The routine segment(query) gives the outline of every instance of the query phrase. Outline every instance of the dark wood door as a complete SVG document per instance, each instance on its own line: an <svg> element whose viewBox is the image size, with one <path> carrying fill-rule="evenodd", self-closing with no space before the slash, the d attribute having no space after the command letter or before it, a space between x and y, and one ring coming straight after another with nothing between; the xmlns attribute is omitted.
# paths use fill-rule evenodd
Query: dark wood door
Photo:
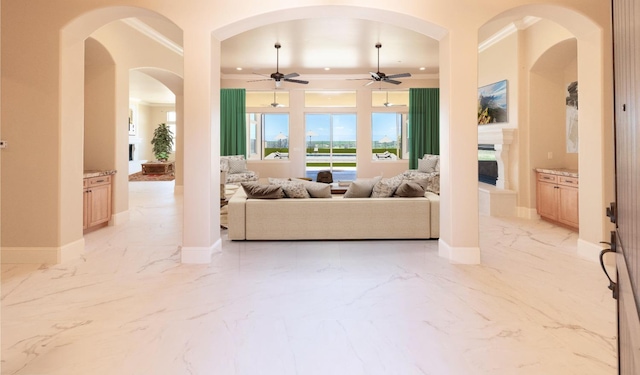
<svg viewBox="0 0 640 375"><path fill-rule="evenodd" d="M639 317L640 293L640 165L639 158L640 145L640 4L634 0L612 0L613 13L615 105L616 159L616 192L615 215L616 229L611 242L615 244L618 278L614 293L618 298L618 331L619 375L640 375L640 321Z"/></svg>

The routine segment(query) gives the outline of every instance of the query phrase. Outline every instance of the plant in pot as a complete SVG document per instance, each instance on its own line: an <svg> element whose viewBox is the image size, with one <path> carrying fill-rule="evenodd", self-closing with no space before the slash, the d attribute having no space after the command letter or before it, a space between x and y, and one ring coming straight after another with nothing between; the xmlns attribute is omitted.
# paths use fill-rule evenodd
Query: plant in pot
<svg viewBox="0 0 640 375"><path fill-rule="evenodd" d="M153 137L151 143L153 146L153 152L157 160L162 162L166 162L172 150L174 139L173 133L170 129L165 123L161 123L154 131Z"/></svg>

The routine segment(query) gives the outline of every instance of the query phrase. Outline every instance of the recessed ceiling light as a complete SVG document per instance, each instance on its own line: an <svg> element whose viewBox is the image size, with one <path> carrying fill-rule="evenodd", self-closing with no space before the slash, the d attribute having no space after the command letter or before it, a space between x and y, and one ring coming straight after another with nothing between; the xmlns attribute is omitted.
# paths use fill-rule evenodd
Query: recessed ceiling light
<svg viewBox="0 0 640 375"><path fill-rule="evenodd" d="M241 67L236 67L237 72L238 71L242 71L244 69Z"/></svg>
<svg viewBox="0 0 640 375"><path fill-rule="evenodd" d="M419 70L423 71L427 68L424 67L420 67Z"/></svg>
<svg viewBox="0 0 640 375"><path fill-rule="evenodd" d="M326 71L328 71L332 68L328 67L325 67L324 70Z"/></svg>

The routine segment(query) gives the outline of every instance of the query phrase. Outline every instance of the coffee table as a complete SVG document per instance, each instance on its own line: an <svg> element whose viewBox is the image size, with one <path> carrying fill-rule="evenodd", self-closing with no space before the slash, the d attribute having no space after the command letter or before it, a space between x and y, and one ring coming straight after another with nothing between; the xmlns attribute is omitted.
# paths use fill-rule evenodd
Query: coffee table
<svg viewBox="0 0 640 375"><path fill-rule="evenodd" d="M174 169L174 162L149 162L141 164L142 170L142 174L146 175L149 174L164 174L173 173Z"/></svg>
<svg viewBox="0 0 640 375"><path fill-rule="evenodd" d="M340 186L338 182L335 182L330 184L331 186L331 194L345 194L349 186Z"/></svg>

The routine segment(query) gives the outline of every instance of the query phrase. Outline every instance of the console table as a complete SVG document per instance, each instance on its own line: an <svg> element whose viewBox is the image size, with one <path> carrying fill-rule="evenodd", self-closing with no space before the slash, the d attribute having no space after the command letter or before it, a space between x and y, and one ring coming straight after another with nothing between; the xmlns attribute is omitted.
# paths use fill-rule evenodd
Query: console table
<svg viewBox="0 0 640 375"><path fill-rule="evenodd" d="M146 175L153 174L157 175L162 174L169 174L174 172L174 162L150 162L141 164L142 170L142 174Z"/></svg>

